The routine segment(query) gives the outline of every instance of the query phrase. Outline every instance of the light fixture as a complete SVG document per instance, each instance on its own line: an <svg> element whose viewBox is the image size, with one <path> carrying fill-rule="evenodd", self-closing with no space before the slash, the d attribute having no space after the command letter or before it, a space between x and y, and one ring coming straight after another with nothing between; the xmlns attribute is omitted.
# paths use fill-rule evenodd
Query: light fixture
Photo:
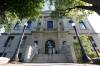
<svg viewBox="0 0 100 66"><path fill-rule="evenodd" d="M73 21L72 26L74 27L76 25Z"/></svg>
<svg viewBox="0 0 100 66"><path fill-rule="evenodd" d="M28 25L26 21L24 24L24 26L27 26Z"/></svg>

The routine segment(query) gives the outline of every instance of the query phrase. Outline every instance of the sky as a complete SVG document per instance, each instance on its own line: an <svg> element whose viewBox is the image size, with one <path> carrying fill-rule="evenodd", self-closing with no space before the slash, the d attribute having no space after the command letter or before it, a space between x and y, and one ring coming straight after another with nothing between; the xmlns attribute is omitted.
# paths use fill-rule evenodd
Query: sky
<svg viewBox="0 0 100 66"><path fill-rule="evenodd" d="M96 33L100 33L100 16L96 13L94 13L92 14L87 17L89 21Z"/></svg>
<svg viewBox="0 0 100 66"><path fill-rule="evenodd" d="M47 2L49 1L45 2L45 7L44 5L43 11L48 10L49 10L50 7L52 9L50 10L54 10L54 6L49 7L48 5L51 3Z"/></svg>

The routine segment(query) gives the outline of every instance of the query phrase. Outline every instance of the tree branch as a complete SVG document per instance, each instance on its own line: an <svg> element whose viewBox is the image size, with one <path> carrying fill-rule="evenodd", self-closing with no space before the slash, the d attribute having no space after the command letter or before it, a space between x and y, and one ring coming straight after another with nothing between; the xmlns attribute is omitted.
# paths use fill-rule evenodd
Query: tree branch
<svg viewBox="0 0 100 66"><path fill-rule="evenodd" d="M73 8L78 8L82 9L91 10L93 11L100 10L100 8L97 6L76 6Z"/></svg>
<svg viewBox="0 0 100 66"><path fill-rule="evenodd" d="M79 9L82 9L94 11L98 13L99 15L100 13L100 8L97 6L75 6L75 7L64 9L66 10L61 10L57 9L58 12L62 13L66 11L67 9L67 12L71 11L73 9L77 9L75 8Z"/></svg>
<svg viewBox="0 0 100 66"><path fill-rule="evenodd" d="M86 2L87 2L87 3L95 5L100 7L100 0L80 0Z"/></svg>
<svg viewBox="0 0 100 66"><path fill-rule="evenodd" d="M74 6L76 7L65 9L67 10L71 10L77 8L89 10L94 11L98 13L100 16L100 7L93 5L95 6Z"/></svg>
<svg viewBox="0 0 100 66"><path fill-rule="evenodd" d="M61 12L62 11L62 12L68 10L68 12L72 10L72 9L76 9L76 8L80 9L84 9L94 11L100 10L100 8L96 6L76 6L74 7L65 9L65 10L60 10L58 9L56 10Z"/></svg>

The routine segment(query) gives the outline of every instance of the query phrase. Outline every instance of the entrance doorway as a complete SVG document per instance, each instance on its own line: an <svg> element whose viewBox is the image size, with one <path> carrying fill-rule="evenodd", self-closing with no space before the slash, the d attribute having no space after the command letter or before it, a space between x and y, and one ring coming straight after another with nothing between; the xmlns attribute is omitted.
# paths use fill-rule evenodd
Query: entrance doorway
<svg viewBox="0 0 100 66"><path fill-rule="evenodd" d="M47 40L45 44L45 54L55 54L55 42L52 40Z"/></svg>

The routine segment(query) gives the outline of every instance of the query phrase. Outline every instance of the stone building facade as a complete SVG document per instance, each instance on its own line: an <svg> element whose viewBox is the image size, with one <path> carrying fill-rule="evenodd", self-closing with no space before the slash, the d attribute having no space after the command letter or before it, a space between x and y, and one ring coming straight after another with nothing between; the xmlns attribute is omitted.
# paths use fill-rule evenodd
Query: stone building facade
<svg viewBox="0 0 100 66"><path fill-rule="evenodd" d="M55 19L51 18L50 13L50 12L46 11L48 12L43 12L41 17L39 18L35 21L27 21L28 25L25 31L25 34L22 43L20 47L19 58L25 62L77 62L77 61L73 45L74 38L76 35L74 30L72 26L72 23L75 22L77 30L80 35L84 34L90 36L93 40L97 46L96 45L96 49L99 51L100 50L99 39L97 32L96 34L92 27L89 23L88 20L80 21L82 22L77 22L73 21L67 17L63 17L58 19ZM10 33L3 33L1 37L0 38L0 56L4 52L3 56L10 58L12 57L16 49L19 42L20 38L22 34L23 25L22 27L18 22L17 24L12 26L12 29Z"/></svg>

